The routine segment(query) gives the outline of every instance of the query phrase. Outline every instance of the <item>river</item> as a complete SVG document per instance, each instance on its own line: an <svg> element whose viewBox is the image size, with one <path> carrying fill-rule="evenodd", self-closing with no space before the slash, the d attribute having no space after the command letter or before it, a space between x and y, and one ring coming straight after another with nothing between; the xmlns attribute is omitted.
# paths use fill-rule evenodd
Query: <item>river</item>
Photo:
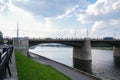
<svg viewBox="0 0 120 80"><path fill-rule="evenodd" d="M92 68L91 67L92 74L93 74L102 79L103 80L120 80L120 68L116 67L114 64L113 55L113 51L111 50L94 49L93 49L92 50L92 66L91 64ZM46 57L59 62L69 66L74 67L73 64L73 47L45 47L37 46L33 49L29 49L30 52L34 52L35 53Z"/></svg>

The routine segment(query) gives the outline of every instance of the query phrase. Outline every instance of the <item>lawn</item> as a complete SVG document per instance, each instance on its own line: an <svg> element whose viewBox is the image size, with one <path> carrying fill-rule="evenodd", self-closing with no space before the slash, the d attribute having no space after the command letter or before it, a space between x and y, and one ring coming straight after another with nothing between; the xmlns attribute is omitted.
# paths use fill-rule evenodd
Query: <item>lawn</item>
<svg viewBox="0 0 120 80"><path fill-rule="evenodd" d="M15 51L16 64L17 68L18 76L18 80L72 80L63 74L59 72L51 67L50 66L41 64L34 61L24 55L19 52Z"/></svg>

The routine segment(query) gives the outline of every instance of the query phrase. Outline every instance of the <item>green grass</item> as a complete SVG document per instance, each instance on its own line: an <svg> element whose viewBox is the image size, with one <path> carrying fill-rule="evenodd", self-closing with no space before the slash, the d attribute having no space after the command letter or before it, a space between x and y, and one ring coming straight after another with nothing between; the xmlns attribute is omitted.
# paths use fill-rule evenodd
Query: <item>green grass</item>
<svg viewBox="0 0 120 80"><path fill-rule="evenodd" d="M18 80L72 80L63 74L59 72L51 67L50 66L41 64L34 61L24 55L19 52L15 51L16 64L17 68L18 76Z"/></svg>

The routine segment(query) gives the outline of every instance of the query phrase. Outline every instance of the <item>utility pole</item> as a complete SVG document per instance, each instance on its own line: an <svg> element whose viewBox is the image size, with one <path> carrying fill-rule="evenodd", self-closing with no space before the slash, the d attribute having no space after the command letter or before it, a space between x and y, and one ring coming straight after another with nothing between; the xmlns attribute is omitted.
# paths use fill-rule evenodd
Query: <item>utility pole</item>
<svg viewBox="0 0 120 80"><path fill-rule="evenodd" d="M16 47L19 48L19 26L18 21L17 19L17 23L16 27L17 25L16 33L17 39L16 43Z"/></svg>
<svg viewBox="0 0 120 80"><path fill-rule="evenodd" d="M86 31L87 39L89 37L88 30L88 25Z"/></svg>
<svg viewBox="0 0 120 80"><path fill-rule="evenodd" d="M17 39L19 36L19 25L17 20Z"/></svg>
<svg viewBox="0 0 120 80"><path fill-rule="evenodd" d="M74 31L74 38L76 38L76 28Z"/></svg>
<svg viewBox="0 0 120 80"><path fill-rule="evenodd" d="M116 33L114 31L114 40L116 37Z"/></svg>

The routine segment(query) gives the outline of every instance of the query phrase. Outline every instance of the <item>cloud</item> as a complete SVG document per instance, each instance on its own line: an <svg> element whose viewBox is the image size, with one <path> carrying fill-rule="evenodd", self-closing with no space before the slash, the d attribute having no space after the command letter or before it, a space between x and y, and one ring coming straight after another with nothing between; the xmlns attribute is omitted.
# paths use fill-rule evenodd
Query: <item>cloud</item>
<svg viewBox="0 0 120 80"><path fill-rule="evenodd" d="M77 5L71 9L65 10L67 11L63 14L59 15L55 18L60 19L61 19L65 17L70 17L74 15L77 11L77 9L80 7Z"/></svg>
<svg viewBox="0 0 120 80"><path fill-rule="evenodd" d="M119 15L120 11L120 0L96 0L98 1L94 4L89 5L87 9L85 10L81 10L77 16L78 17L78 21L82 22L83 23L91 23L97 21L105 20L114 19L120 19L120 13Z"/></svg>
<svg viewBox="0 0 120 80"><path fill-rule="evenodd" d="M0 22L3 22L4 19L4 25L6 28L2 27L1 31L2 30L4 31L5 35L9 35L12 33L13 36L16 36L16 23L17 19L19 20L20 28L20 36L40 37L67 37L75 37L75 32L76 30L76 37L86 37L86 28L83 28L87 25L80 24L82 23L78 24L75 19L77 18L73 15L76 15L79 21L83 23L88 23L93 24L92 29L88 28L91 30L89 36L97 36L97 34L103 36L101 35L109 34L113 34L114 31L120 30L119 27L120 23L119 18L119 14L118 14L120 10L119 6L120 0L98 0L94 3L89 3L88 0L5 0L4 5L9 2L9 6L8 4L7 6L11 17L2 17L2 19L0 15ZM5 31L8 26L9 27L8 29L10 30L9 33ZM75 29L76 23L77 25L81 25L75 30ZM11 26L10 28L9 26L10 24ZM2 4L3 2L3 1L1 2ZM5 2L5 1L9 1L7 2ZM102 33L100 32L101 30L102 32ZM39 16L39 20L38 18ZM37 21L36 19L37 17Z"/></svg>
<svg viewBox="0 0 120 80"><path fill-rule="evenodd" d="M0 12L3 12L7 7L9 3L7 0L5 2L4 0L0 0Z"/></svg>
<svg viewBox="0 0 120 80"><path fill-rule="evenodd" d="M95 22L91 30L91 37L94 37L92 36L96 37L100 36L98 37L106 37L107 36L114 37L114 33L116 33L117 37L120 37L120 31L119 33L120 27L119 28L120 22L120 20L108 20L104 21L99 21Z"/></svg>
<svg viewBox="0 0 120 80"><path fill-rule="evenodd" d="M31 13L35 16L51 17L57 17L57 16L70 13L69 11L71 11L71 9L72 9L76 6L78 5L85 6L88 4L87 0L82 1L84 0L13 0L12 4L20 8L22 8L22 9L27 11Z"/></svg>
<svg viewBox="0 0 120 80"><path fill-rule="evenodd" d="M92 24L91 27L92 27L91 30L91 37L95 36L96 38L99 34L99 37L108 36L113 36L114 31L115 32L120 34L119 32L120 28L119 26L120 24L120 0L97 0L95 3L88 5L87 9L83 10L85 9L79 11L79 13L75 16L77 16L77 20L83 24Z"/></svg>
<svg viewBox="0 0 120 80"><path fill-rule="evenodd" d="M107 31L105 32L110 31L114 31L112 32L117 31L120 29L119 27L120 23L120 20L108 20L106 21L101 21L95 22L95 24L93 26L92 31L103 31L101 32Z"/></svg>

